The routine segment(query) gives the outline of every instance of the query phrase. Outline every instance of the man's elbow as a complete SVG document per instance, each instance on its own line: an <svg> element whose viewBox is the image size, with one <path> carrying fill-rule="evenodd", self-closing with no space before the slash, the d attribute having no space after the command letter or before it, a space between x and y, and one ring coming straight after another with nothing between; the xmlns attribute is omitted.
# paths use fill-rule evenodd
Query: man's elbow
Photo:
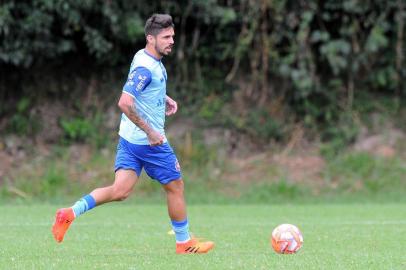
<svg viewBox="0 0 406 270"><path fill-rule="evenodd" d="M134 104L134 98L131 96L125 93L123 93L120 98L117 105L123 113L128 113L131 109Z"/></svg>
<svg viewBox="0 0 406 270"><path fill-rule="evenodd" d="M125 113L127 110L128 112L128 108L130 105L128 100L124 98L119 98L121 99L117 102L119 103L117 104L121 111Z"/></svg>
<svg viewBox="0 0 406 270"><path fill-rule="evenodd" d="M120 99L117 104L117 105L120 109L122 112L125 107L125 103L120 97Z"/></svg>

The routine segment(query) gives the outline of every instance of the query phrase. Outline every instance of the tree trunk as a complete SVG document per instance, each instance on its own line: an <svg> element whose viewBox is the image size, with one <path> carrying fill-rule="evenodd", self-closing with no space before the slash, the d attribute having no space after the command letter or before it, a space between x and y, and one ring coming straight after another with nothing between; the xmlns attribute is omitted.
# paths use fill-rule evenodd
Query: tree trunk
<svg viewBox="0 0 406 270"><path fill-rule="evenodd" d="M268 8L268 0L262 0L261 9L261 15L262 19L261 26L262 53L261 64L261 91L258 102L260 106L264 106L267 101L269 96L271 95L269 87L269 82L268 78L269 74L269 50L268 27L268 18L267 14Z"/></svg>
<svg viewBox="0 0 406 270"><path fill-rule="evenodd" d="M396 17L398 23L397 32L396 55L396 68L397 90L397 95L400 100L402 95L406 95L406 90L404 89L403 74L402 75L403 69L403 61L404 55L405 53L403 48L404 34L404 23L406 18L405 13L405 7L404 0L398 0L398 11Z"/></svg>

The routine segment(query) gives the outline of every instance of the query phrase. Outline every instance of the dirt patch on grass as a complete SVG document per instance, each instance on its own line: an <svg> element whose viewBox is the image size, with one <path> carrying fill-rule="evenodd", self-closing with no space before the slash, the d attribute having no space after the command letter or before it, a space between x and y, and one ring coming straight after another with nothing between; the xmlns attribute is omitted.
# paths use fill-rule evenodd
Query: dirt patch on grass
<svg viewBox="0 0 406 270"><path fill-rule="evenodd" d="M323 180L322 173L326 163L324 159L319 155L311 152L315 151L310 149L307 153L299 152L287 154L279 153L262 153L243 158L238 158L234 157L229 160L229 164L222 177L226 181L243 183L264 182L275 182L281 180L281 179L295 183L299 183L309 181L315 182L317 184L321 184Z"/></svg>
<svg viewBox="0 0 406 270"><path fill-rule="evenodd" d="M378 134L361 138L354 144L353 149L356 151L366 152L376 156L387 158L391 158L397 155L401 155L402 146L400 142L405 140L406 136L402 131L395 129L385 129L382 134Z"/></svg>

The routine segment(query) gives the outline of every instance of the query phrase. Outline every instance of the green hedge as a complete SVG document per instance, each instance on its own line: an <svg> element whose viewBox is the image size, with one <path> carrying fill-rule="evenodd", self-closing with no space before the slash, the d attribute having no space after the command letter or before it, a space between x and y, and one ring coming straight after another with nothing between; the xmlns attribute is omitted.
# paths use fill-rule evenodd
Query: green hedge
<svg viewBox="0 0 406 270"><path fill-rule="evenodd" d="M363 93L381 94L397 99L399 109L406 94L406 67L405 63L406 47L406 3L401 0L375 1L342 0L306 1L250 1L246 0L232 1L201 0L179 1L151 1L147 4L141 1L63 0L40 0L24 1L11 0L3 1L0 7L0 67L4 76L0 80L0 96L2 104L7 99L24 95L27 90L22 84L44 79L33 74L51 66L72 73L83 74L84 67L97 73L107 70L116 70L117 76L122 77L136 49L144 46L143 24L153 12L167 12L173 15L176 26L176 47L174 56L165 59L170 76L171 87L177 90L175 95L187 106L207 106L207 97L215 97L220 100L215 104L225 104L233 101L246 106L234 107L230 111L218 110L220 114L232 114L246 122L253 117L244 107L256 107L261 118L266 113L273 120L287 107L296 120L309 125L340 122L343 112L348 113L354 109L354 100ZM266 130L261 131L261 135L275 134L279 119ZM206 117L219 119L203 108L199 110ZM38 89L39 94L48 92L47 87ZM56 76L52 70L47 75L50 79ZM281 109L277 109L275 100L280 100Z"/></svg>

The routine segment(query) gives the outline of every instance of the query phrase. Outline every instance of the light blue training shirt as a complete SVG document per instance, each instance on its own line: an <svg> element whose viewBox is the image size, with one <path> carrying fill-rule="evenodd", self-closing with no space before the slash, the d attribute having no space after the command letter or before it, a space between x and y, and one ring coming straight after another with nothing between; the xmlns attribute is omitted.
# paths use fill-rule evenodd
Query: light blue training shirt
<svg viewBox="0 0 406 270"><path fill-rule="evenodd" d="M134 98L135 106L139 116L151 126L155 130L164 136L164 144L167 140L164 132L166 97L166 87L167 75L166 70L161 61L150 54L144 49L140 49L135 55L132 61L127 80L123 88L123 92L127 93ZM141 145L150 145L146 133L138 127L123 113L121 119L119 135L130 143Z"/></svg>

